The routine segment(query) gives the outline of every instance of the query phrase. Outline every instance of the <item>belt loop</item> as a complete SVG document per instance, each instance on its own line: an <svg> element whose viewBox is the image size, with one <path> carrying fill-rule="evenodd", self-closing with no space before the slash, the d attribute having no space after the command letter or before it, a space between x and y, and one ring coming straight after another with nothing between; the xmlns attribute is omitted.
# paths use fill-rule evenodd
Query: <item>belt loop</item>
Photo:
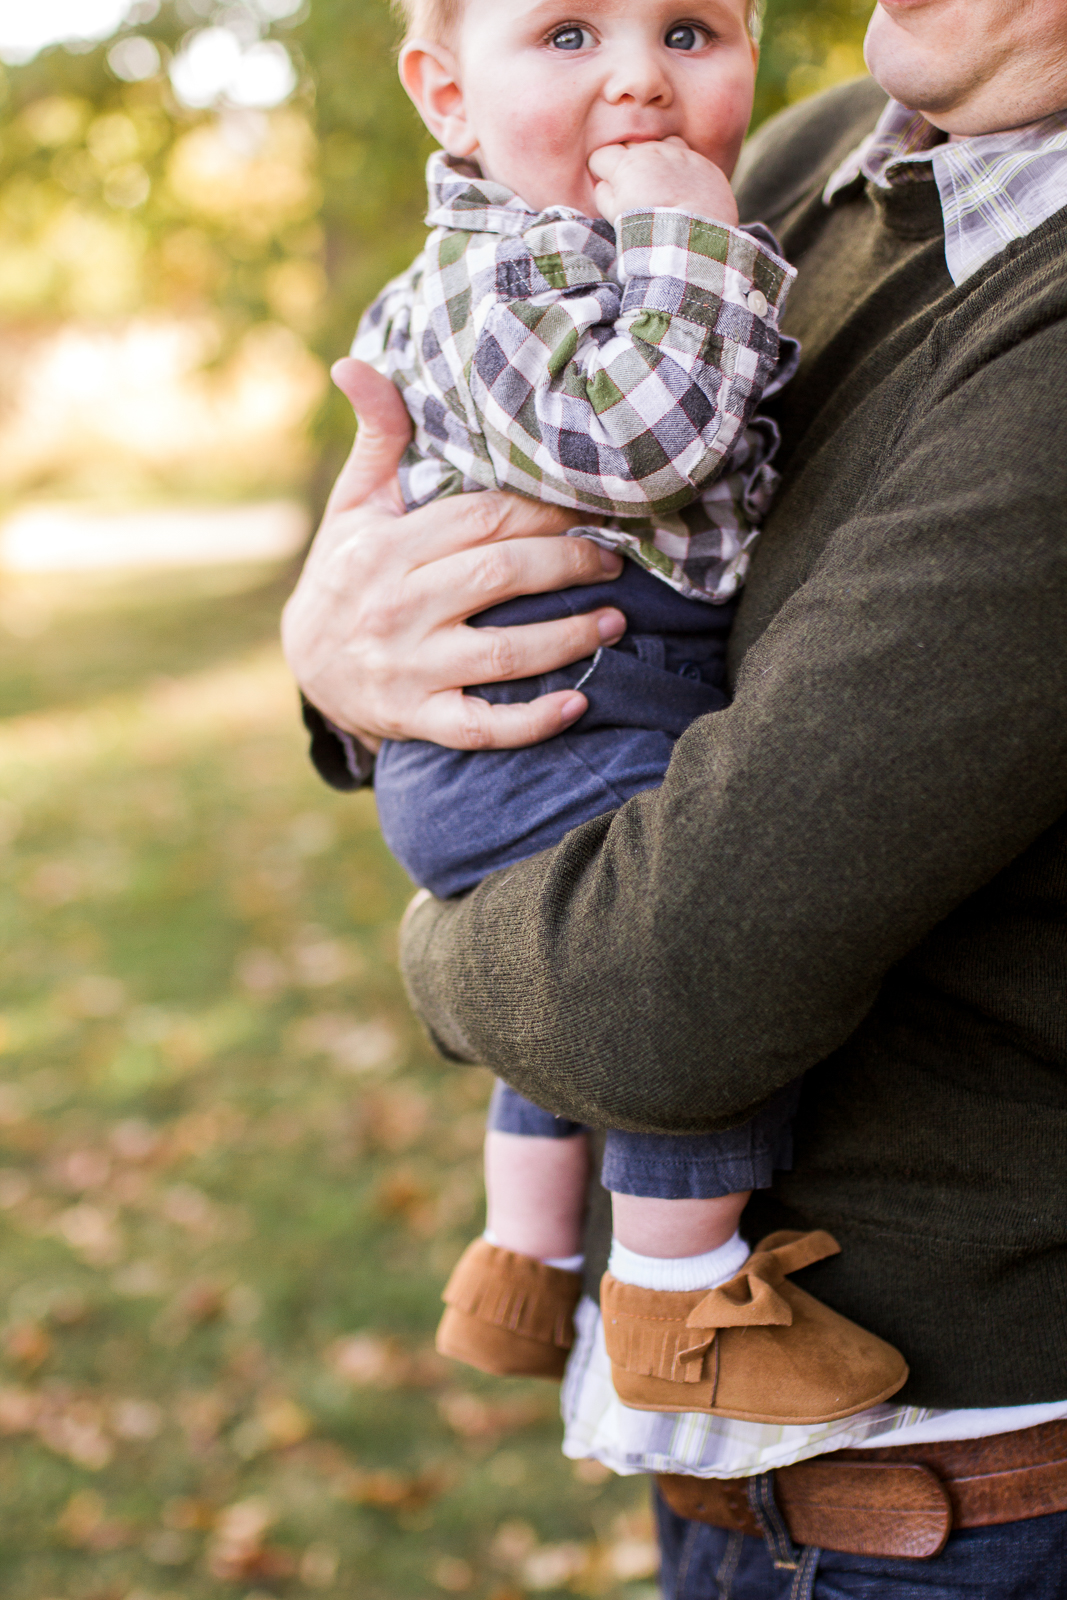
<svg viewBox="0 0 1067 1600"><path fill-rule="evenodd" d="M814 1600L814 1583L821 1554L818 1548L809 1546L802 1549L800 1553L800 1559L790 1591L789 1600Z"/></svg>
<svg viewBox="0 0 1067 1600"><path fill-rule="evenodd" d="M774 1496L774 1472L753 1476L747 1480L747 1494L749 1505L763 1532L775 1569L794 1572L794 1576L788 1600L813 1600L814 1584L821 1552L817 1547L796 1547Z"/></svg>
<svg viewBox="0 0 1067 1600"><path fill-rule="evenodd" d="M774 1497L774 1472L748 1477L746 1484L749 1506L759 1524L771 1555L774 1567L779 1570L797 1571L800 1563L800 1554L793 1545L791 1536Z"/></svg>

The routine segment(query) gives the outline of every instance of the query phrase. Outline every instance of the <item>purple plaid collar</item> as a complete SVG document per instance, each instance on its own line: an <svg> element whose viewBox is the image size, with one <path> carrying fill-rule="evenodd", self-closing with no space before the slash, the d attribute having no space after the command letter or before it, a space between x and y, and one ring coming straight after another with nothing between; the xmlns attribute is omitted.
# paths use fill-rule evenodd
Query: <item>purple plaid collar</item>
<svg viewBox="0 0 1067 1600"><path fill-rule="evenodd" d="M1067 205L1067 112L1057 112L1027 127L950 142L921 115L890 100L874 130L846 159L829 179L824 195L827 204L861 177L883 189L926 177L931 170L939 188L946 229L946 261L954 283L963 283L1015 239L1023 238Z"/></svg>

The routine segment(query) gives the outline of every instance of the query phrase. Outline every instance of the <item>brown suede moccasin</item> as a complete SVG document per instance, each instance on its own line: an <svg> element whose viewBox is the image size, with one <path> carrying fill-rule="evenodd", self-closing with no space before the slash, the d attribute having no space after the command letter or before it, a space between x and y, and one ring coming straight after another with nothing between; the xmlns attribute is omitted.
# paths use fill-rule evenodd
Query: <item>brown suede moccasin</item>
<svg viewBox="0 0 1067 1600"><path fill-rule="evenodd" d="M470 1244L453 1271L442 1295L447 1308L437 1329L436 1348L441 1353L493 1375L561 1378L574 1337L573 1316L582 1290L582 1274L564 1271L479 1239Z"/></svg>
<svg viewBox="0 0 1067 1600"><path fill-rule="evenodd" d="M742 1420L780 1424L817 1424L852 1415L888 1398L904 1384L909 1370L900 1352L787 1281L785 1275L840 1251L830 1234L781 1231L764 1238L735 1279L711 1291L676 1292L647 1290L624 1284L607 1273L601 1283L601 1301L605 1336L616 1393L625 1404L637 1409L670 1412L704 1412Z"/></svg>

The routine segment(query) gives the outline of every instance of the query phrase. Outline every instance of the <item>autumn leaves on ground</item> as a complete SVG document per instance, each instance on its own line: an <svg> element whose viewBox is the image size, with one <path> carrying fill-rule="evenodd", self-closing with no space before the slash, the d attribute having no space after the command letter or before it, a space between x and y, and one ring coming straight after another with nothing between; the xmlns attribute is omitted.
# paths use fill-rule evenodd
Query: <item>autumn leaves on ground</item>
<svg viewBox="0 0 1067 1600"><path fill-rule="evenodd" d="M221 570L140 580L24 580L0 594L0 830L8 863L0 893L0 1567L4 1600L240 1600L321 1595L396 1600L446 1594L512 1600L532 1592L649 1600L656 1590L644 1484L562 1461L555 1389L492 1381L439 1361L431 1347L441 1282L480 1217L479 1151L487 1075L437 1063L408 1015L394 968L394 931L408 887L381 847L370 796L334 796L310 772L274 635L283 585L275 573Z"/></svg>

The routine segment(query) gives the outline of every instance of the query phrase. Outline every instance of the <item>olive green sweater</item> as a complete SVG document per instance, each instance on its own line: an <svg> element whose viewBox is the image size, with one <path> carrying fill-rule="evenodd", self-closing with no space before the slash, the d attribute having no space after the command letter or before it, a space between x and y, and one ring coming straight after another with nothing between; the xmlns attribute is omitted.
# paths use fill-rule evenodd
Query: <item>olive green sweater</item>
<svg viewBox="0 0 1067 1600"><path fill-rule="evenodd" d="M734 703L683 735L662 788L572 832L557 848L489 879L463 901L425 905L406 930L403 957L413 1002L448 1055L487 1063L532 1100L600 1126L680 1132L736 1123L787 1080L806 1070L794 1169L748 1207L752 1233L783 1225L831 1229L844 1253L804 1274L806 1287L903 1349L914 1373L901 1399L941 1407L1010 1405L1067 1398L1067 226L1063 211L957 289L946 272L940 202L932 180L881 193L858 183L826 208L820 195L831 170L874 124L885 97L867 80L785 113L752 142L741 178L741 213L772 225L799 271L785 326L805 347L799 375L776 404L783 431L783 488L759 545L733 639Z"/></svg>

